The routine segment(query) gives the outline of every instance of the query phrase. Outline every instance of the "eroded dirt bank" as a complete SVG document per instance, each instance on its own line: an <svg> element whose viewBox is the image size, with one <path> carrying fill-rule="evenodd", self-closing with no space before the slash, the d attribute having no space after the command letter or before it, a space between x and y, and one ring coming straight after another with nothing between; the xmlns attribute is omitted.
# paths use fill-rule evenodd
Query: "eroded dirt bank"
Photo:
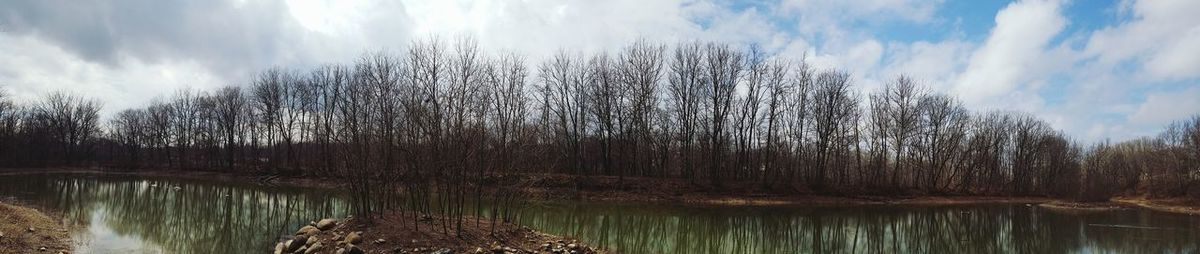
<svg viewBox="0 0 1200 254"><path fill-rule="evenodd" d="M14 202L0 200L0 253L69 253L71 249L71 242L67 229L47 214L34 208L20 205Z"/></svg>

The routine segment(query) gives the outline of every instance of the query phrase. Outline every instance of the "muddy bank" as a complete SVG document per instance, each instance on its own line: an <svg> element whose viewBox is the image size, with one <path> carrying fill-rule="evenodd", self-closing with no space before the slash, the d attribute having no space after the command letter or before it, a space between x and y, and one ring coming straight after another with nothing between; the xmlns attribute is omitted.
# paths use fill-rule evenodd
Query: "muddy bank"
<svg viewBox="0 0 1200 254"><path fill-rule="evenodd" d="M1196 200L1184 198L1154 199L1149 199L1142 197L1118 197L1112 199L1113 202L1123 204L1140 207L1156 211L1194 215L1200 215L1200 200Z"/></svg>
<svg viewBox="0 0 1200 254"><path fill-rule="evenodd" d="M48 215L36 209L16 204L12 202L0 201L0 253L69 253L71 249L71 244L67 229Z"/></svg>
<svg viewBox="0 0 1200 254"><path fill-rule="evenodd" d="M1102 212L1113 211L1132 208L1131 206L1113 202L1090 202L1086 203L1061 201L1053 201L1039 204L1039 207L1058 212L1076 214Z"/></svg>
<svg viewBox="0 0 1200 254"><path fill-rule="evenodd" d="M275 246L272 253L303 253L307 254L322 253L356 254L361 253L563 253L581 254L606 253L604 250L598 249L574 239L542 233L528 228L498 221L494 223L486 219L480 220L472 217L464 218L460 229L456 221L439 217L419 216L403 213L392 213L374 218L369 221L351 218L338 220L326 219L315 221L297 230L294 236L283 237Z"/></svg>
<svg viewBox="0 0 1200 254"><path fill-rule="evenodd" d="M592 176L585 179L568 175L554 174L528 174L516 176L505 176L504 182L512 182L514 186L521 186L528 198L536 200L571 200L711 205L759 206L798 205L834 206L845 205L952 205L975 204L1036 204L1056 200L1048 197L975 196L958 195L938 196L904 195L893 196L847 195L842 196L813 194L808 191L793 188L771 189L764 189L755 182L732 182L716 187L681 179L630 177L623 178L604 176Z"/></svg>
<svg viewBox="0 0 1200 254"><path fill-rule="evenodd" d="M851 205L945 205L1009 203L1032 204L1048 202L1055 199L1041 197L981 196L878 196L860 195L838 196L813 194L794 189L764 190L753 182L732 182L720 187L715 187L676 178L665 178L594 176L584 178L561 174L511 174L509 175L489 176L488 182L519 189L526 198L533 200L568 200L709 205L762 206L785 205L811 205L828 206ZM204 171L162 170L147 170L135 171L101 168L34 168L0 169L0 176L20 174L96 174L125 175L218 181L231 181L264 185L274 185L332 189L344 187L344 181L332 177L263 175L250 173L239 173Z"/></svg>

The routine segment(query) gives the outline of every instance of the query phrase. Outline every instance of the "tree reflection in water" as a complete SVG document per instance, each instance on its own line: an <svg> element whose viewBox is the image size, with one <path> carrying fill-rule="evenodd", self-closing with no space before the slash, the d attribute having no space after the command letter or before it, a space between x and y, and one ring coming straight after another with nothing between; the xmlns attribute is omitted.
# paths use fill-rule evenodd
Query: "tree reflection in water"
<svg viewBox="0 0 1200 254"><path fill-rule="evenodd" d="M572 236L625 253L1107 253L1193 253L1198 251L1200 217L1134 210L1077 215L1057 213L1026 205L787 207L689 207L637 204L555 202L527 204L520 213L520 224L550 233ZM0 176L0 196L14 196L26 201L63 212L64 221L80 225L72 235L83 242L77 250L104 253L133 251L179 253L255 253L267 251L279 236L288 234L304 223L317 218L344 216L347 206L342 195L323 190L193 181L101 176L57 175L49 176Z"/></svg>
<svg viewBox="0 0 1200 254"><path fill-rule="evenodd" d="M61 212L64 221L74 224L72 236L77 243L77 252L107 253L117 251L184 253L250 253L267 252L280 236L288 234L311 220L344 215L346 204L341 196L316 190L212 182L101 176L58 176L7 176L0 178L0 193Z"/></svg>
<svg viewBox="0 0 1200 254"><path fill-rule="evenodd" d="M530 206L522 215L524 224L555 234L572 235L601 246L608 246L623 253L1081 253L1113 252L1122 253L1191 253L1197 251L1196 229L1200 227L1200 219L1188 216L1136 210L1080 215L1062 214L1024 205L922 206L890 207L878 206L825 207L672 207L639 205L559 204ZM1106 225L1137 225L1150 228L1111 227Z"/></svg>

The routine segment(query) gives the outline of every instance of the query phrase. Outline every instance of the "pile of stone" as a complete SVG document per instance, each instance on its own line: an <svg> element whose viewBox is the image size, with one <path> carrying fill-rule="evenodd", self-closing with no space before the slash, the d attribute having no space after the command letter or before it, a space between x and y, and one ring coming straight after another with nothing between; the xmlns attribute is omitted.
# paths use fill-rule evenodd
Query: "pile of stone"
<svg viewBox="0 0 1200 254"><path fill-rule="evenodd" d="M334 253L345 254L364 254L365 252L360 248L357 245L362 243L362 232L352 232L343 237L339 232L332 232L335 241L338 241L338 246L325 246L319 238L321 232L331 232L338 224L337 220L331 219L323 219L317 222L313 222L301 228L289 239L279 243L275 247L274 254L311 254L320 252L328 248L338 248Z"/></svg>
<svg viewBox="0 0 1200 254"><path fill-rule="evenodd" d="M588 254L597 253L596 250L574 240L568 242L561 240L543 243L537 251L541 251L558 254Z"/></svg>

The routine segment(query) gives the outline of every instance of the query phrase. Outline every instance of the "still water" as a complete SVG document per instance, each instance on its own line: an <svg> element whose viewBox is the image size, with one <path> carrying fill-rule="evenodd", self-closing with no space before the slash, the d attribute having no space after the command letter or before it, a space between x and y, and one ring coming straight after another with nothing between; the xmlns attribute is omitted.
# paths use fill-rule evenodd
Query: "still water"
<svg viewBox="0 0 1200 254"><path fill-rule="evenodd" d="M1079 215L1054 212L1028 205L788 207L716 207L597 203L557 202L526 204L518 222L552 234L569 235L623 253L1194 253L1200 250L1200 217L1139 210L1127 210ZM76 225L72 231L77 253L266 253L278 238L317 218L345 216L347 203L341 194L325 190L173 179L88 175L0 175L0 194L59 211L64 221Z"/></svg>

